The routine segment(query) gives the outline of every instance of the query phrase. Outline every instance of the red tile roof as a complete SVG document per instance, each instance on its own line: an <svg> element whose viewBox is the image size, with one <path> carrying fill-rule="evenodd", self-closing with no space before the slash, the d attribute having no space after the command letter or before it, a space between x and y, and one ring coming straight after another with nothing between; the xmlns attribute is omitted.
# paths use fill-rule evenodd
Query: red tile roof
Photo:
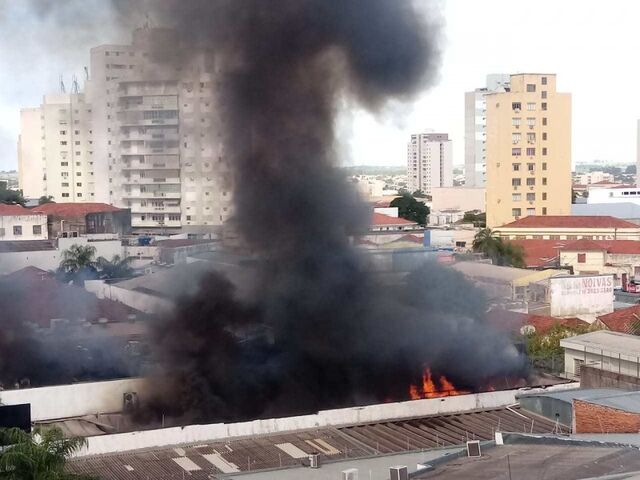
<svg viewBox="0 0 640 480"><path fill-rule="evenodd" d="M573 241L559 240L527 239L525 240L509 240L509 243L522 247L524 254L524 260L527 267L532 268L536 268L555 265L555 261L558 255L558 249Z"/></svg>
<svg viewBox="0 0 640 480"><path fill-rule="evenodd" d="M4 204L0 203L0 216L8 216L29 215L33 215L34 213L33 211L22 206L17 204Z"/></svg>
<svg viewBox="0 0 640 480"><path fill-rule="evenodd" d="M601 242L588 239L578 239L580 240L571 241L567 242L562 248L562 250L573 251L603 251L608 249Z"/></svg>
<svg viewBox="0 0 640 480"><path fill-rule="evenodd" d="M635 305L630 307L612 312L598 317L598 320L604 324L609 330L624 333L635 333L635 329L633 327L634 322L639 322L638 325L640 325L640 305Z"/></svg>
<svg viewBox="0 0 640 480"><path fill-rule="evenodd" d="M558 318L549 316L515 312L499 309L495 309L487 312L487 318L489 323L498 329L508 331L514 334L522 334L522 329L525 325L532 326L537 333L546 333L556 325L561 325L572 328L584 326L588 326L588 323L580 319L574 317L568 318Z"/></svg>
<svg viewBox="0 0 640 480"><path fill-rule="evenodd" d="M120 211L123 210L111 205L103 203L47 203L31 209L35 212L43 213L48 215L67 216L80 216L92 213L113 212Z"/></svg>
<svg viewBox="0 0 640 480"><path fill-rule="evenodd" d="M528 216L504 225L500 228L597 228L631 228L636 229L640 228L636 224L610 216L537 216Z"/></svg>
<svg viewBox="0 0 640 480"><path fill-rule="evenodd" d="M390 226L413 225L417 225L417 223L398 217L393 217L379 213L375 212L374 211L372 221L372 226Z"/></svg>

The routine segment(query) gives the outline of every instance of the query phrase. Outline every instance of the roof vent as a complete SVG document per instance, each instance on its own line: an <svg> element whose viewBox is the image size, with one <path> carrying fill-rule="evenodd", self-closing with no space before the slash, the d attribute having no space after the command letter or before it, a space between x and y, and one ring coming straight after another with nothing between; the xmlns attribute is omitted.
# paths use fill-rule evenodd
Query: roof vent
<svg viewBox="0 0 640 480"><path fill-rule="evenodd" d="M408 480L409 476L408 475L408 470L407 466L396 466L390 468L390 480Z"/></svg>
<svg viewBox="0 0 640 480"><path fill-rule="evenodd" d="M313 469L315 469L319 468L319 454L314 452L309 455L309 467Z"/></svg>
<svg viewBox="0 0 640 480"><path fill-rule="evenodd" d="M342 471L342 480L358 480L358 469L353 468L346 470Z"/></svg>
<svg viewBox="0 0 640 480"><path fill-rule="evenodd" d="M466 442L467 454L468 457L481 457L481 450L480 443L477 439L473 441L468 441Z"/></svg>

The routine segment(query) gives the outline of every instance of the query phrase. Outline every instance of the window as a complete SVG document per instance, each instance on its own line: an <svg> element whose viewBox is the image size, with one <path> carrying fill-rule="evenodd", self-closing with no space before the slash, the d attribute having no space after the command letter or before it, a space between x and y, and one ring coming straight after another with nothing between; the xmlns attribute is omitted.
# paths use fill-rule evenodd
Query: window
<svg viewBox="0 0 640 480"><path fill-rule="evenodd" d="M60 186L65 187L69 187L69 183L68 182L64 182L60 184L62 185Z"/></svg>
<svg viewBox="0 0 640 480"><path fill-rule="evenodd" d="M520 164L518 163L513 163L512 166L513 171L520 171Z"/></svg>
<svg viewBox="0 0 640 480"><path fill-rule="evenodd" d="M60 135L66 135L66 130L62 130L58 133L60 133Z"/></svg>
<svg viewBox="0 0 640 480"><path fill-rule="evenodd" d="M542 120L542 124L543 126L547 126L548 122L547 124L547 117L543 117Z"/></svg>
<svg viewBox="0 0 640 480"><path fill-rule="evenodd" d="M578 263L586 263L586 253L578 253L577 258Z"/></svg>
<svg viewBox="0 0 640 480"><path fill-rule="evenodd" d="M82 197L83 196L82 193L77 193L77 197Z"/></svg>
<svg viewBox="0 0 640 480"><path fill-rule="evenodd" d="M521 156L521 148L512 148L512 156Z"/></svg>
<svg viewBox="0 0 640 480"><path fill-rule="evenodd" d="M527 163L528 171L533 172L531 171L535 171L535 163Z"/></svg>
<svg viewBox="0 0 640 480"><path fill-rule="evenodd" d="M529 92L535 92L536 90L536 85L534 84L527 84L526 87L526 91Z"/></svg>
<svg viewBox="0 0 640 480"><path fill-rule="evenodd" d="M512 178L512 186L520 186L521 184L521 179L519 178Z"/></svg>
<svg viewBox="0 0 640 480"><path fill-rule="evenodd" d="M541 84L543 85L547 85L547 77L541 77Z"/></svg>
<svg viewBox="0 0 640 480"><path fill-rule="evenodd" d="M529 156L534 156L535 154L535 149L534 147L530 147L526 149L526 154Z"/></svg>
<svg viewBox="0 0 640 480"><path fill-rule="evenodd" d="M547 91L541 91L541 98L543 99L547 99Z"/></svg>
<svg viewBox="0 0 640 480"><path fill-rule="evenodd" d="M520 126L521 122L521 118L517 117L513 117L512 120L512 125L516 127L517 129Z"/></svg>
<svg viewBox="0 0 640 480"><path fill-rule="evenodd" d="M543 132L542 135L542 140L545 141L546 141L548 137L547 136L547 132Z"/></svg>
<svg viewBox="0 0 640 480"><path fill-rule="evenodd" d="M543 147L542 150L542 155L545 156L547 155L547 147Z"/></svg>
<svg viewBox="0 0 640 480"><path fill-rule="evenodd" d="M21 236L22 234L22 226L21 226L18 225L13 227L13 235L16 236Z"/></svg>
<svg viewBox="0 0 640 480"><path fill-rule="evenodd" d="M548 178L544 177L542 179L542 185L545 185L546 187L547 183L547 179Z"/></svg>
<svg viewBox="0 0 640 480"><path fill-rule="evenodd" d="M61 166L65 167L68 166L68 162L61 162Z"/></svg>
<svg viewBox="0 0 640 480"><path fill-rule="evenodd" d="M527 125L530 127L534 127L536 122L534 121L537 120L533 117L527 117Z"/></svg>
<svg viewBox="0 0 640 480"><path fill-rule="evenodd" d="M517 217L519 217L521 214L521 209L519 208L513 208L512 211L512 216Z"/></svg>
<svg viewBox="0 0 640 480"><path fill-rule="evenodd" d="M519 133L512 133L512 143L515 144L519 143L521 138L521 134Z"/></svg>
<svg viewBox="0 0 640 480"><path fill-rule="evenodd" d="M542 200L547 200L547 194L548 193L544 192L542 194Z"/></svg>
<svg viewBox="0 0 640 480"><path fill-rule="evenodd" d="M527 208L527 215L535 215L535 208Z"/></svg>
<svg viewBox="0 0 640 480"><path fill-rule="evenodd" d="M531 132L530 132L528 133L527 134L527 141L530 143L534 143L536 139L536 137L535 133Z"/></svg>
<svg viewBox="0 0 640 480"><path fill-rule="evenodd" d="M3 238L5 235L5 228L0 228L0 238Z"/></svg>
<svg viewBox="0 0 640 480"><path fill-rule="evenodd" d="M521 108L521 102L512 102L512 110L518 110L518 112Z"/></svg>
<svg viewBox="0 0 640 480"><path fill-rule="evenodd" d="M77 182L76 185L76 186L81 187L82 187L82 183L81 182Z"/></svg>
<svg viewBox="0 0 640 480"><path fill-rule="evenodd" d="M62 193L62 197L66 198L69 197L69 193Z"/></svg>
<svg viewBox="0 0 640 480"><path fill-rule="evenodd" d="M76 175L77 176L81 176L81 172L77 172Z"/></svg>
<svg viewBox="0 0 640 480"><path fill-rule="evenodd" d="M547 110L547 103L545 102L544 101L541 105L542 110L545 111Z"/></svg>
<svg viewBox="0 0 640 480"><path fill-rule="evenodd" d="M187 215L186 218L187 221L191 221L191 216L189 215Z"/></svg>
<svg viewBox="0 0 640 480"><path fill-rule="evenodd" d="M42 226L40 225L33 225L33 226L32 230L34 235L41 235L42 233Z"/></svg>
<svg viewBox="0 0 640 480"><path fill-rule="evenodd" d="M526 182L527 186L535 186L535 178L527 178Z"/></svg>
<svg viewBox="0 0 640 480"><path fill-rule="evenodd" d="M513 193L512 196L512 200L513 202L517 202L521 201L521 194L519 193Z"/></svg>
<svg viewBox="0 0 640 480"><path fill-rule="evenodd" d="M531 102L527 103L527 110L530 111L535 111L536 109L536 103L534 102Z"/></svg>
<svg viewBox="0 0 640 480"><path fill-rule="evenodd" d="M547 215L547 207L543 207L542 210L542 215ZM559 240L559 237L558 238Z"/></svg>
<svg viewBox="0 0 640 480"><path fill-rule="evenodd" d="M535 201L535 193L527 193L526 196L527 201Z"/></svg>
<svg viewBox="0 0 640 480"><path fill-rule="evenodd" d="M67 145L67 141L60 141L60 145Z"/></svg>

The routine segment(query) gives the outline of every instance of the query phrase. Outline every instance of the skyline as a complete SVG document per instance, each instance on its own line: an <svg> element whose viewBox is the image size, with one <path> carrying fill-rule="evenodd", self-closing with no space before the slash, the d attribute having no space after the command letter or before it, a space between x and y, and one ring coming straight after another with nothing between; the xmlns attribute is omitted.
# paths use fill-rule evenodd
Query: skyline
<svg viewBox="0 0 640 480"><path fill-rule="evenodd" d="M618 58L631 58L640 47L640 38L632 36L634 13L640 13L640 5L612 1L611 6L625 6L624 10L611 8L601 11L596 19L592 14L597 4L593 1L580 2L573 0L560 3L541 0L532 9L527 3L490 0L479 2L450 0L417 2L442 7L440 12L444 33L441 68L434 86L410 105L392 105L382 117L375 119L369 114L346 109L339 122L338 135L343 165L404 165L406 161L406 145L411 135L428 129L449 134L453 142L453 165L464 164L464 92L483 86L487 73L543 72L558 74L558 91L571 93L573 98L573 164L602 159L610 163L633 163L636 159L636 123L640 113L640 94L634 86L640 78L640 70L631 63L621 71ZM131 31L114 27L113 14L98 0L88 0L83 8L93 12L90 23L83 17L83 28L61 32L56 23L58 18L72 13L82 2L69 0L53 14L34 15L23 2L6 2L0 22L4 48L0 50L0 65L13 73L0 79L0 171L17 168L16 150L20 108L39 105L43 94L57 92L62 72L69 90L72 73L84 80L83 66L88 64L89 48L100 44L129 42ZM19 34L24 30L38 32L27 39Z"/></svg>

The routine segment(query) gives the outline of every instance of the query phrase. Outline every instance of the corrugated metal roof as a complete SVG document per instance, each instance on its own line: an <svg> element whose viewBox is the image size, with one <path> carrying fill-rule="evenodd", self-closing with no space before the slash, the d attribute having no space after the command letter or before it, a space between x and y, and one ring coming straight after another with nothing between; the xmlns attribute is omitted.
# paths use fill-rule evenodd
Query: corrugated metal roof
<svg viewBox="0 0 640 480"><path fill-rule="evenodd" d="M609 356L624 355L628 357L640 357L640 336L625 334L611 331L601 330L563 339L559 342L561 346L567 348L577 348L581 351L585 349L591 352L597 352L601 351Z"/></svg>

